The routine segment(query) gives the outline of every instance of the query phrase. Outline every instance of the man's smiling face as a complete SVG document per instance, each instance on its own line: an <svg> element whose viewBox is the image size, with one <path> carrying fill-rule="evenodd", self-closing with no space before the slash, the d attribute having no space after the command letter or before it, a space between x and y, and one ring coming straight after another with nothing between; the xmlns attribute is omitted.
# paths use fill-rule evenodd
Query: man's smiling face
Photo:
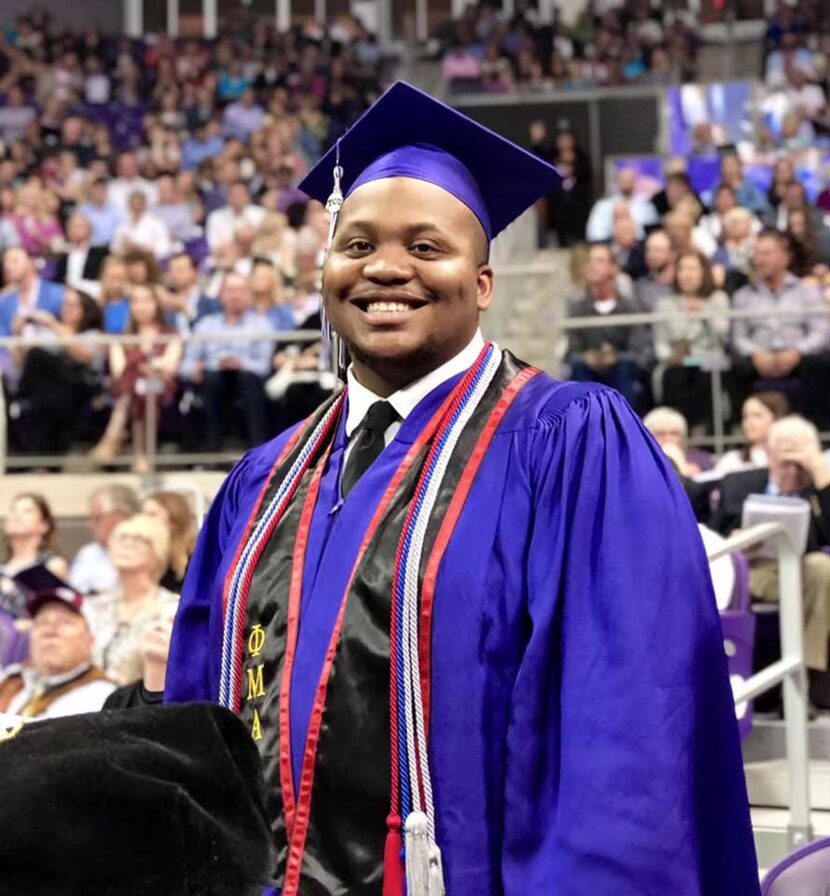
<svg viewBox="0 0 830 896"><path fill-rule="evenodd" d="M442 365L465 348L477 330L479 313L490 305L493 279L492 270L487 263L487 243L482 226L466 205L444 190L428 182L402 177L375 180L358 188L343 205L333 243L324 266L324 295L327 317L350 351L359 381L377 393L393 391Z"/></svg>

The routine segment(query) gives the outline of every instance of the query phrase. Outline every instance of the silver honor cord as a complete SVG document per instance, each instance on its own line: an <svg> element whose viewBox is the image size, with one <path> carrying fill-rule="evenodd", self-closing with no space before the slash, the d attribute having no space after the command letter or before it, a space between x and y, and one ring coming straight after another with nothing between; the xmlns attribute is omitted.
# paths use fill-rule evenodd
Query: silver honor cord
<svg viewBox="0 0 830 896"><path fill-rule="evenodd" d="M323 349L323 353L332 372L341 382L345 382L345 378L347 362L345 346L337 334L333 331L325 313L324 303L321 303L321 322ZM340 164L340 144L338 139L335 150L335 166L333 170L333 188L324 206L329 214L329 227L326 254L330 251L332 244L340 211L344 200L341 185L343 170Z"/></svg>

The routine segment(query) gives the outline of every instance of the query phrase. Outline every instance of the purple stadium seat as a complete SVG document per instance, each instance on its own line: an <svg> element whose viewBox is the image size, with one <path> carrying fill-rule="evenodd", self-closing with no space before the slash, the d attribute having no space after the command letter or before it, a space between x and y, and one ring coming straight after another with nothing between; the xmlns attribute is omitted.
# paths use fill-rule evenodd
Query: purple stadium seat
<svg viewBox="0 0 830 896"><path fill-rule="evenodd" d="M728 609L721 612L720 617L730 679L736 676L746 680L753 673L753 654L755 635L756 619L750 608L750 600L748 562L742 554L734 552L731 556L736 576L732 600ZM750 700L738 722L741 738L747 737L752 728L752 704Z"/></svg>
<svg viewBox="0 0 830 896"><path fill-rule="evenodd" d="M29 637L28 633L18 629L12 616L4 610L0 610L0 668L9 664L22 662L27 658Z"/></svg>
<svg viewBox="0 0 830 896"><path fill-rule="evenodd" d="M768 873L762 882L761 891L762 896L830 896L830 837L813 842L791 854Z"/></svg>

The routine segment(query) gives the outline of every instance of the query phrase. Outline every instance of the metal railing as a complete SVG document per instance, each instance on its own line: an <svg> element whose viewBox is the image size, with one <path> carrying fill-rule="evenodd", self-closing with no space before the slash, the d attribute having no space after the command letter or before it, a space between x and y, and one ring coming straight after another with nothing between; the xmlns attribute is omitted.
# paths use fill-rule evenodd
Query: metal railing
<svg viewBox="0 0 830 896"><path fill-rule="evenodd" d="M677 315L649 312L569 318L563 292L556 286L541 287L549 290L549 302L537 312L539 331L549 335L550 349L547 362L542 365L556 376L564 360L563 349L569 331L650 325L676 319ZM153 337L154 342L208 343L217 341L311 343L319 340L320 334L317 330L278 331L242 331L231 333L198 333L166 334ZM143 339L137 335L87 334L59 339L52 335L19 337L0 337L0 352L34 347L61 348L73 343L99 346L103 349L115 344L127 346L141 344ZM719 454L729 445L741 442L741 437L730 437L724 430L722 375L729 366L712 362L710 366L712 403L711 436L698 436L690 440L693 445L711 447ZM0 394L0 475L10 467L54 465L55 457L8 457L5 404L9 397ZM543 261L507 266L499 269L501 289L505 288L503 304L510 302L510 277L533 278L556 272L558 268ZM769 318L769 311L756 309L720 310L707 308L700 311L684 313L686 320L736 320ZM176 463L222 463L231 461L237 456L229 451L215 456L199 454L187 455L177 454L170 460ZM775 316L780 319L814 316L826 317L830 311L811 307L777 311ZM148 460L155 466L155 450ZM505 316L504 309L496 313ZM113 459L116 467L120 460Z"/></svg>
<svg viewBox="0 0 830 896"><path fill-rule="evenodd" d="M724 429L724 401L723 374L729 370L730 365L724 351L714 354L704 369L711 374L711 437L699 437L690 441L695 445L711 445L718 454L723 452L730 440ZM683 319L688 320L730 321L774 318L779 319L815 317L826 318L830 315L830 308L805 307L776 311L772 316L767 309L737 309L721 310L708 308L700 311L683 313ZM609 315L596 315L588 317L563 317L558 325L563 333L574 330L652 325L664 321L677 321L678 314L660 314L656 312L641 312L629 314ZM740 437L733 442L743 442ZM830 352L830 344L825 348Z"/></svg>
<svg viewBox="0 0 830 896"><path fill-rule="evenodd" d="M783 685L783 697L786 755L789 783L789 822L787 830L788 849L792 850L810 841L813 836L810 813L808 720L808 697L804 651L801 569L801 557L794 547L781 523L763 523L732 536L719 548L708 554L709 563L719 558L768 541L776 542L779 573L779 617L781 658L752 675L734 690L734 701L737 706L763 694L779 684Z"/></svg>

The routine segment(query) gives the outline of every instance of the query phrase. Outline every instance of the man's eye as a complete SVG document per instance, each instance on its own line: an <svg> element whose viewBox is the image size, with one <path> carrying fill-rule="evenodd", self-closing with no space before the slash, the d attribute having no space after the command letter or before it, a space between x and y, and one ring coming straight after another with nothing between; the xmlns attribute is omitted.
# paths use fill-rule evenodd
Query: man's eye
<svg viewBox="0 0 830 896"><path fill-rule="evenodd" d="M371 251L372 246L368 241L360 239L350 241L346 250L358 252L366 252Z"/></svg>
<svg viewBox="0 0 830 896"><path fill-rule="evenodd" d="M412 250L415 254L424 255L436 253L438 248L431 244L423 242L420 242L413 245Z"/></svg>

